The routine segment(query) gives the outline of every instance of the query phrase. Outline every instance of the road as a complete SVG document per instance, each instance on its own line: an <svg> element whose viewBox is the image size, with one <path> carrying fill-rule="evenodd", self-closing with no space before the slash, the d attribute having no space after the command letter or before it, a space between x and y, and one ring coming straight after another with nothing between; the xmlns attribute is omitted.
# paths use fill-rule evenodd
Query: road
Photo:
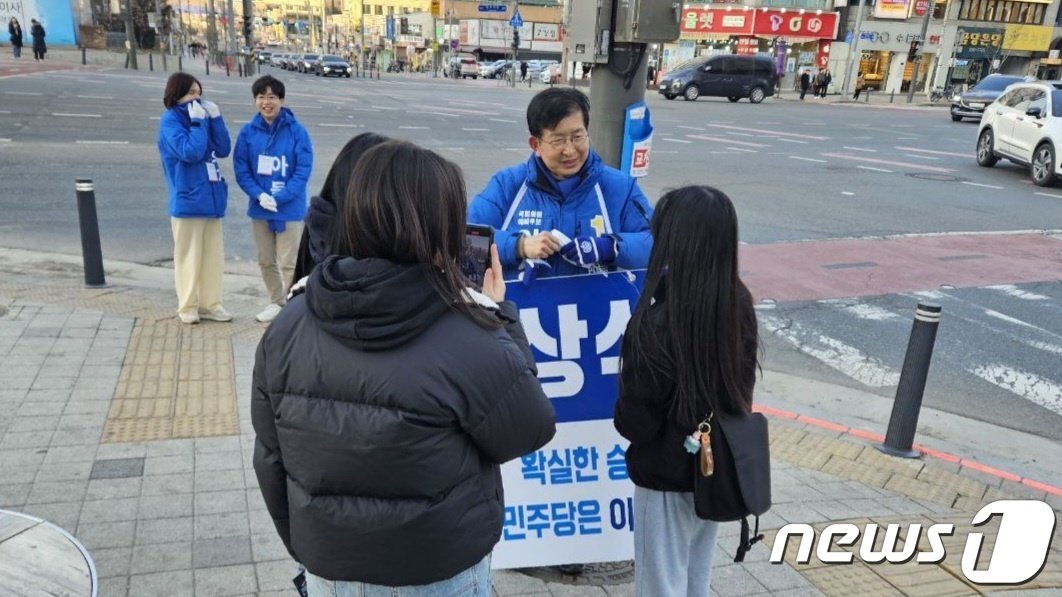
<svg viewBox="0 0 1062 597"><path fill-rule="evenodd" d="M1062 213L1062 189L1035 188L1024 170L1005 162L992 169L979 168L972 157L977 125L951 122L944 110L770 100L760 105L711 100L670 101L651 93L648 98L655 129L651 175L640 182L651 198L682 184L710 184L725 190L735 201L741 222L743 274L757 298L770 367L871 390L888 400L894 394L915 304L921 300L939 303L945 309L925 397L925 405L1062 441ZM164 74L65 70L6 76L0 63L0 177L3 181L0 245L76 254L80 251L73 188L74 177L91 176L96 183L105 256L145 263L167 263L172 251L155 140ZM496 82L386 76L379 81L318 78L277 72L288 84L287 102L313 136L317 159L311 189L318 190L333 156L351 136L368 130L411 140L436 150L463 167L470 195L482 188L495 170L528 157L525 107L532 94L525 88L509 89ZM253 114L248 78L204 77L205 96L219 103L233 135ZM242 194L233 183L226 226L226 249L230 270L253 271L253 246Z"/></svg>

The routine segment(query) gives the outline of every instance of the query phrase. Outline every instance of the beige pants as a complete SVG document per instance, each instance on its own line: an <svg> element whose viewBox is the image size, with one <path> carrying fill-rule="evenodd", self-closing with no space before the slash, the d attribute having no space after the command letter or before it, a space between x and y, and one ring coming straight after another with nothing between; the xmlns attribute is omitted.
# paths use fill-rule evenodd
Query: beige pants
<svg viewBox="0 0 1062 597"><path fill-rule="evenodd" d="M170 218L174 244L174 271L179 313L193 313L199 310L208 311L214 310L222 306L222 274L224 262L223 236L221 218Z"/></svg>
<svg viewBox="0 0 1062 597"><path fill-rule="evenodd" d="M303 226L302 222L287 222L284 232L276 233L270 231L268 221L252 219L253 235L257 251L257 259L271 302L278 305L284 305L292 282Z"/></svg>

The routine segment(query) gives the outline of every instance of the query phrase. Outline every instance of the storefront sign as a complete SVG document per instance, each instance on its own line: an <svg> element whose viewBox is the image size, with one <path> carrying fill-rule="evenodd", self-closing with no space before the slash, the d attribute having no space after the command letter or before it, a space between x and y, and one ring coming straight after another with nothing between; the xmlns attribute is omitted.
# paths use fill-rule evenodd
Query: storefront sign
<svg viewBox="0 0 1062 597"><path fill-rule="evenodd" d="M920 40L920 25L895 23L881 24L875 23L875 30L865 30L860 33L860 50L906 51L912 41ZM923 50L933 51L934 47L940 44L940 35L929 35L928 43L923 46Z"/></svg>
<svg viewBox="0 0 1062 597"><path fill-rule="evenodd" d="M930 4L930 0L916 0L913 5L912 16L923 17L928 9Z"/></svg>
<svg viewBox="0 0 1062 597"><path fill-rule="evenodd" d="M753 37L742 37L737 40L737 44L736 53L740 55L754 55L758 52L759 40Z"/></svg>
<svg viewBox="0 0 1062 597"><path fill-rule="evenodd" d="M492 555L493 568L513 568L572 563L629 560L633 555L633 486L629 480L624 458L628 443L613 429L612 416L617 393L620 343L644 280L640 272L633 284L624 273L541 279L532 286L509 283L506 296L520 307L520 315L535 357L543 390L553 403L557 417L557 434L547 446L502 466L505 500L502 536Z"/></svg>
<svg viewBox="0 0 1062 597"><path fill-rule="evenodd" d="M559 40L559 27L557 24L541 23L536 23L533 29L534 33L532 38L537 41L554 41Z"/></svg>
<svg viewBox="0 0 1062 597"><path fill-rule="evenodd" d="M878 0L874 7L873 14L875 18L888 19L907 19L909 10L908 0Z"/></svg>
<svg viewBox="0 0 1062 597"><path fill-rule="evenodd" d="M1004 30L995 28L960 27L958 31L957 45L958 49L956 56L960 58L990 58L995 56L1001 51L1004 35Z"/></svg>
<svg viewBox="0 0 1062 597"><path fill-rule="evenodd" d="M834 12L824 12L820 14L815 11L801 12L797 10L773 9L753 9L748 7L716 8L703 8L687 7L682 12L681 32L682 38L691 39L718 36L746 36L753 35L763 37L802 37L822 39L835 39L838 27L838 15Z"/></svg>
<svg viewBox="0 0 1062 597"><path fill-rule="evenodd" d="M1047 52L1050 47L1053 36L1053 28L1048 26L1008 24L1005 29L1005 34L1002 45L1003 50Z"/></svg>

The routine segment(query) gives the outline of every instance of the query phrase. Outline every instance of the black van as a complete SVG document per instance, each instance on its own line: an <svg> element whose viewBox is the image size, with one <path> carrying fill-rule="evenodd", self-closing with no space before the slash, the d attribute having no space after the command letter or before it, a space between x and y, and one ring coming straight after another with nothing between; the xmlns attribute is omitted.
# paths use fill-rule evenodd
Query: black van
<svg viewBox="0 0 1062 597"><path fill-rule="evenodd" d="M715 55L705 58L698 58L685 62L666 74L660 84L659 93L669 100L681 95L688 101L694 101L701 96L727 97L732 103L746 97L753 103L761 103L765 97L774 95L778 79L775 69L775 63L772 58L763 56L737 55Z"/></svg>

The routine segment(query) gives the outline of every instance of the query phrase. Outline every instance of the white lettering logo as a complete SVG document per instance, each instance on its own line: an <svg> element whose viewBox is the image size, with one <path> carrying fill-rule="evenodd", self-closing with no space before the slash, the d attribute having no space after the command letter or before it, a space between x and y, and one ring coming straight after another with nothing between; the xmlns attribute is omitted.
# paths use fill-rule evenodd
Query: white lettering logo
<svg viewBox="0 0 1062 597"><path fill-rule="evenodd" d="M784 20L782 16L776 14L772 14L769 18L772 32L776 32L780 30Z"/></svg>
<svg viewBox="0 0 1062 597"><path fill-rule="evenodd" d="M972 583L1018 585L1035 578L1045 565L1056 522L1054 513L1048 503L1032 500L1001 500L985 505L970 522L975 526L983 525L996 515L1002 516L988 569L975 570L984 542L983 533L969 533L962 556L962 572ZM828 525L821 533L816 543L815 530L808 524L790 523L778 531L770 557L772 563L783 563L790 536L798 536L796 563L805 565L810 561L812 549L816 545L815 555L823 563L852 563L855 553L833 549L835 541L837 546L853 546L859 541L859 558L870 564L889 563L904 564L916 557L917 563L940 563L946 555L942 537L954 535L954 524L933 524L925 530L931 551L917 551L922 524L908 524L902 547L898 546L901 524L886 525L880 551L874 549L880 525L870 523L861 531L855 524L839 523Z"/></svg>

